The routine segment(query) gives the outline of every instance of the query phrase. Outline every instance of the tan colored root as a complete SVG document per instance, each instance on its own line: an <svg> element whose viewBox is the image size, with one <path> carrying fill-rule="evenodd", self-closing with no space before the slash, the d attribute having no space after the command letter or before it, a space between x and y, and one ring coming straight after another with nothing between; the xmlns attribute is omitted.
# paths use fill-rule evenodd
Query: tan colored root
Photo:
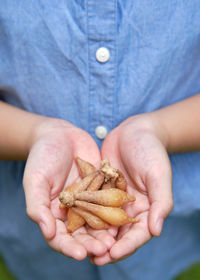
<svg viewBox="0 0 200 280"><path fill-rule="evenodd" d="M73 232L85 224L85 219L77 213L75 212L70 208L68 211L67 216L67 220L68 224L67 228L68 232L72 233Z"/></svg>
<svg viewBox="0 0 200 280"><path fill-rule="evenodd" d="M69 186L65 188L66 189L59 194L59 199L61 203L60 206L61 209L64 208L64 205L68 207L72 207L74 203L74 193L87 189L88 186L95 177L97 174L98 173L94 173L87 176L79 182L76 182ZM81 217L76 213L75 213L69 209L68 212L68 231L71 232L72 232L83 225L85 222L82 217Z"/></svg>
<svg viewBox="0 0 200 280"><path fill-rule="evenodd" d="M109 188L111 189L107 189L95 191L85 191L75 194L74 197L75 200L79 200L93 203L105 206L120 207L129 202L131 202L135 201L135 197L131 196L127 193L119 189L113 188Z"/></svg>
<svg viewBox="0 0 200 280"><path fill-rule="evenodd" d="M112 225L117 226L121 226L126 224L131 223L137 222L137 220L128 216L126 212L123 209L115 207L109 207L95 204L77 200L76 199L75 204L76 206L81 208L87 211L89 211L93 214L99 217L106 222Z"/></svg>
<svg viewBox="0 0 200 280"><path fill-rule="evenodd" d="M64 208L65 205L66 207L72 207L74 204L74 193L70 191L66 191L68 190L61 192L59 195L59 199L61 203L60 208L61 207ZM64 206L61 206L61 205L64 205Z"/></svg>
<svg viewBox="0 0 200 280"><path fill-rule="evenodd" d="M104 229L108 229L110 226L109 224L102 220L102 219L91 213L78 207L72 207L72 210L78 214L82 217L84 218L84 219L91 228L98 230Z"/></svg>
<svg viewBox="0 0 200 280"><path fill-rule="evenodd" d="M87 189L87 190L92 191L97 191L99 188L100 190L100 188L104 181L104 175L102 173L98 173L97 175L92 181L89 185Z"/></svg>
<svg viewBox="0 0 200 280"><path fill-rule="evenodd" d="M95 177L97 176L97 172L93 173L89 175L88 175L81 180L82 181L76 182L66 188L65 188L64 192L65 190L69 191L72 191L74 193L83 191L87 189L87 188Z"/></svg>
<svg viewBox="0 0 200 280"><path fill-rule="evenodd" d="M119 175L118 176L117 170L118 169L116 169L112 167L111 168L110 161L107 159L103 159L102 161L101 159L100 166L100 172L101 170L104 174L105 178L105 182L106 182L112 178L115 180Z"/></svg>
<svg viewBox="0 0 200 280"><path fill-rule="evenodd" d="M103 184L101 188L102 190L109 189L113 187L112 183L109 181L108 182Z"/></svg>
<svg viewBox="0 0 200 280"><path fill-rule="evenodd" d="M98 229L103 229L107 228L111 225L119 226L130 223L137 222L139 220L129 217L125 211L119 207L123 206L125 204L136 199L125 192L127 185L127 183L123 174L120 170L112 168L108 159L103 159L100 164L100 168L97 172L96 169L92 164L77 157L76 161L80 176L83 178L81 181L73 183L73 184L65 188L59 195L60 202L60 209L68 208L68 232L72 232L84 225L85 221L91 228Z"/></svg>
<svg viewBox="0 0 200 280"><path fill-rule="evenodd" d="M118 176L115 182L115 184L116 188L120 189L124 191L125 191L127 187L127 183L123 174L120 170L117 170Z"/></svg>
<svg viewBox="0 0 200 280"><path fill-rule="evenodd" d="M82 158L76 157L75 159L79 172L80 176L83 178L95 172L96 170L96 168L90 163L81 159Z"/></svg>
<svg viewBox="0 0 200 280"><path fill-rule="evenodd" d="M115 180L117 179L114 178L110 178L112 179L106 180L106 182L102 185L101 189L106 189L113 188L117 187L115 185Z"/></svg>
<svg viewBox="0 0 200 280"><path fill-rule="evenodd" d="M79 182L76 182L69 186L64 189L59 195L59 199L61 203L62 204L68 206L66 207L71 207L73 206L74 198L74 194L78 192L80 192L86 190L89 185L92 181L97 175L97 173L93 173L87 176Z"/></svg>

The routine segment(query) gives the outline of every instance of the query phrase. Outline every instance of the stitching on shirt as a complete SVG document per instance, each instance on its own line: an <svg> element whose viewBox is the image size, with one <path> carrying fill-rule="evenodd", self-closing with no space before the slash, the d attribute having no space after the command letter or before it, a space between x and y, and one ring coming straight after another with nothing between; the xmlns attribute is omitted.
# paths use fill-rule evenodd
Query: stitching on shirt
<svg viewBox="0 0 200 280"><path fill-rule="evenodd" d="M86 17L87 25L87 43L88 49L87 47L88 52L87 57L87 75L88 91L88 132L90 133L92 132L91 129L92 126L90 124L91 120L91 116L92 104L90 96L90 87L91 83L90 76L90 57L89 40L89 24L88 20L89 16L88 11L88 1L86 0L86 15L87 19Z"/></svg>
<svg viewBox="0 0 200 280"><path fill-rule="evenodd" d="M114 78L113 95L113 100L112 117L112 122L111 120L112 126L112 130L115 127L117 122L115 117L114 117L115 115L118 116L118 111L117 113L116 110L118 110L118 106L116 106L117 102L117 76L118 72L117 57L117 49L118 51L117 44L117 0L114 0L115 18L114 17L115 22L115 26L114 43L114 47L115 51L113 63L114 63ZM116 112L117 114L115 114Z"/></svg>

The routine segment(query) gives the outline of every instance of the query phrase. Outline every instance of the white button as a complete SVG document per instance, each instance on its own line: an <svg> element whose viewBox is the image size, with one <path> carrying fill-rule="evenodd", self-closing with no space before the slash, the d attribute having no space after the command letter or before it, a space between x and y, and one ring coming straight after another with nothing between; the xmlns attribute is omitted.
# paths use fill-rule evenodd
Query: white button
<svg viewBox="0 0 200 280"><path fill-rule="evenodd" d="M103 63L109 60L110 56L110 53L108 49L104 47L100 47L102 48L97 49L96 53L96 57L97 61L101 62L102 63Z"/></svg>
<svg viewBox="0 0 200 280"><path fill-rule="evenodd" d="M95 132L96 136L100 139L104 139L107 135L107 130L105 126L97 126L95 130Z"/></svg>

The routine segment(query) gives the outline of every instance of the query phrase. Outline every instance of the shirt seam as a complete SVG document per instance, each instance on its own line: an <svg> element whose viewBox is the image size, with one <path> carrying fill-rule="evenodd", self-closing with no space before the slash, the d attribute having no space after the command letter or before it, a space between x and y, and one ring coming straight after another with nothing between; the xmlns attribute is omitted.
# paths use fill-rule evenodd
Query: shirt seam
<svg viewBox="0 0 200 280"><path fill-rule="evenodd" d="M112 126L112 130L116 125L116 119L114 122L114 116L116 115L117 117L117 114L115 114L117 109L117 106L114 105L118 104L116 102L117 97L116 95L116 91L117 85L116 87L117 79L117 75L118 71L117 66L117 0L114 0L115 18L114 16L115 23L114 46L114 51L115 49L113 64L114 62L114 77L113 94L113 102L112 107L113 105L112 112L112 118L111 122Z"/></svg>
<svg viewBox="0 0 200 280"><path fill-rule="evenodd" d="M89 40L89 25L88 18L89 20L88 5L88 1L86 1L86 8L87 24L87 53L88 51L87 56L87 61L88 59L87 67L87 72L88 88L88 131L91 135L91 124L90 126L91 118L92 104L90 96L91 92L90 94L90 87L91 83L90 76L90 57Z"/></svg>

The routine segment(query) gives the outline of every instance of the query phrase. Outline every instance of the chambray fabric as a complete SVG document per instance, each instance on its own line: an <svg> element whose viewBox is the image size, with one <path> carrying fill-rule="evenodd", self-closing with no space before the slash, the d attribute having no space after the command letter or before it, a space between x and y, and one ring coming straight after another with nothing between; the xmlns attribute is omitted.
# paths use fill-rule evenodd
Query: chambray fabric
<svg viewBox="0 0 200 280"><path fill-rule="evenodd" d="M65 119L90 133L100 147L102 142L95 137L95 128L99 125L104 125L110 131L128 117L137 114L152 111L193 95L200 91L200 0L174 0L56 0L52 1L36 0L0 0L0 99L23 109L43 115ZM181 270L200 258L200 153L189 153L171 156L173 174L174 210L166 220L161 237L152 239L134 255L119 263L100 267L93 266L88 261L78 262L63 256L50 249L43 239L37 226L26 217L24 195L21 184L25 162L0 162L0 250L8 266L16 277L21 280L81 279L112 280L169 280ZM105 63L99 63L94 55L99 47L107 47L110 52L110 59Z"/></svg>

